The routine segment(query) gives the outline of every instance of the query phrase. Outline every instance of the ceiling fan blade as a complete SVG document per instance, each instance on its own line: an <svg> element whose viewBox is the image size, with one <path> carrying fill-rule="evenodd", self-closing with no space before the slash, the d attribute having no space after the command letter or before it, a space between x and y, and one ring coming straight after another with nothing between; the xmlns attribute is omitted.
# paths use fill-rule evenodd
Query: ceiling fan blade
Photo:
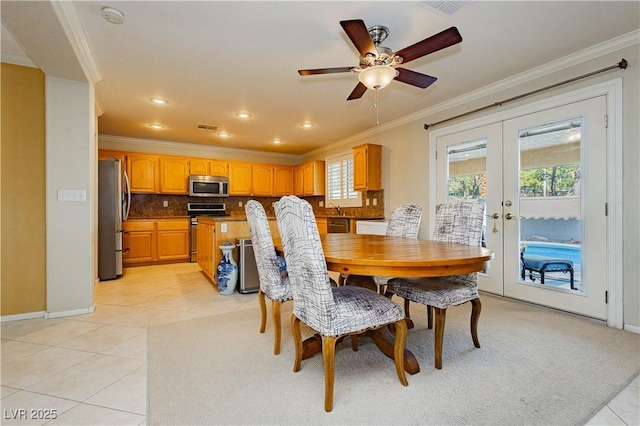
<svg viewBox="0 0 640 426"><path fill-rule="evenodd" d="M303 70L298 70L298 73L303 76L310 75L324 74L337 73L348 72L352 71L355 67L336 67L332 68L311 69Z"/></svg>
<svg viewBox="0 0 640 426"><path fill-rule="evenodd" d="M462 38L456 27L450 27L450 28L403 49L395 52L395 56L401 56L403 60L403 64L426 55L437 51L461 42Z"/></svg>
<svg viewBox="0 0 640 426"><path fill-rule="evenodd" d="M406 69L402 68L395 68L399 73L394 79L404 83L424 89L434 83L438 78L424 74Z"/></svg>
<svg viewBox="0 0 640 426"><path fill-rule="evenodd" d="M363 96L364 93L366 92L367 88L363 83L359 82L358 84L351 93L347 99L347 101L355 99L358 99Z"/></svg>
<svg viewBox="0 0 640 426"><path fill-rule="evenodd" d="M377 56L378 52L372 39L365 25L363 20L348 20L346 21L340 21L340 24L349 37L352 42L359 52L361 56L366 56L367 52Z"/></svg>

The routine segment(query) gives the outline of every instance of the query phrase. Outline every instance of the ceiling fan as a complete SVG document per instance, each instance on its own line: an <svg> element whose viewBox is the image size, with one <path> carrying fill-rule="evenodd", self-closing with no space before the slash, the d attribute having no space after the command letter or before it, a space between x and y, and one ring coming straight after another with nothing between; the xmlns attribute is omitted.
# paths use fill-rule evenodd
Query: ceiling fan
<svg viewBox="0 0 640 426"><path fill-rule="evenodd" d="M355 67L344 67L298 70L299 74L303 76L311 75L350 72L357 72L360 81L348 97L348 101L362 97L367 89L380 90L394 80L424 89L436 81L436 77L431 76L403 68L395 68L396 65L403 64L413 60L461 42L462 38L456 27L452 27L405 48L395 52L381 44L389 34L388 28L380 25L373 26L367 29L363 20L346 20L339 23L361 55L359 65Z"/></svg>

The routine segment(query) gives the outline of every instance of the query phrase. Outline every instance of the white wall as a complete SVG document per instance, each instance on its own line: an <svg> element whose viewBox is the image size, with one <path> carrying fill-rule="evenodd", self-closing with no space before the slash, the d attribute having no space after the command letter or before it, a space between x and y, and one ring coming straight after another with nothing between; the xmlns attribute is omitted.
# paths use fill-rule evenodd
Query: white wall
<svg viewBox="0 0 640 426"><path fill-rule="evenodd" d="M96 227L93 205L98 202L94 192L97 155L94 139L94 90L91 84L55 78L46 77L46 236L47 316L57 316L89 312L93 310L93 285L95 273L94 246ZM59 202L57 193L59 189L85 190L87 201Z"/></svg>

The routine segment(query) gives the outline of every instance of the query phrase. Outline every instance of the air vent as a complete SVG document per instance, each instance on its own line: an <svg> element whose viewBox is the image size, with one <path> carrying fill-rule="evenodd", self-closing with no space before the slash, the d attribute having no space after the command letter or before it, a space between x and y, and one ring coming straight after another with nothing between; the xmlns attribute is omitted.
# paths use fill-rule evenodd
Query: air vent
<svg viewBox="0 0 640 426"><path fill-rule="evenodd" d="M201 130L205 130L214 131L218 129L218 126L202 124L198 124L197 127L197 128Z"/></svg>
<svg viewBox="0 0 640 426"><path fill-rule="evenodd" d="M417 0L417 4L420 6L435 12L448 17L452 17L466 7L473 3L473 1L453 1L447 0L441 1Z"/></svg>

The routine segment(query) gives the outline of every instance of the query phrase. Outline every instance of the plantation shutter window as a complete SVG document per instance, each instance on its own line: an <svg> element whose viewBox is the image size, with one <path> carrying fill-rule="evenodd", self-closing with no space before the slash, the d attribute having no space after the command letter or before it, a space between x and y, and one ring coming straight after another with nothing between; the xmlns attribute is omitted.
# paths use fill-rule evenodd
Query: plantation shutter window
<svg viewBox="0 0 640 426"><path fill-rule="evenodd" d="M361 193L354 190L354 165L352 153L351 152L334 157L325 159L326 169L326 207L330 208L335 206L348 207L361 207Z"/></svg>

